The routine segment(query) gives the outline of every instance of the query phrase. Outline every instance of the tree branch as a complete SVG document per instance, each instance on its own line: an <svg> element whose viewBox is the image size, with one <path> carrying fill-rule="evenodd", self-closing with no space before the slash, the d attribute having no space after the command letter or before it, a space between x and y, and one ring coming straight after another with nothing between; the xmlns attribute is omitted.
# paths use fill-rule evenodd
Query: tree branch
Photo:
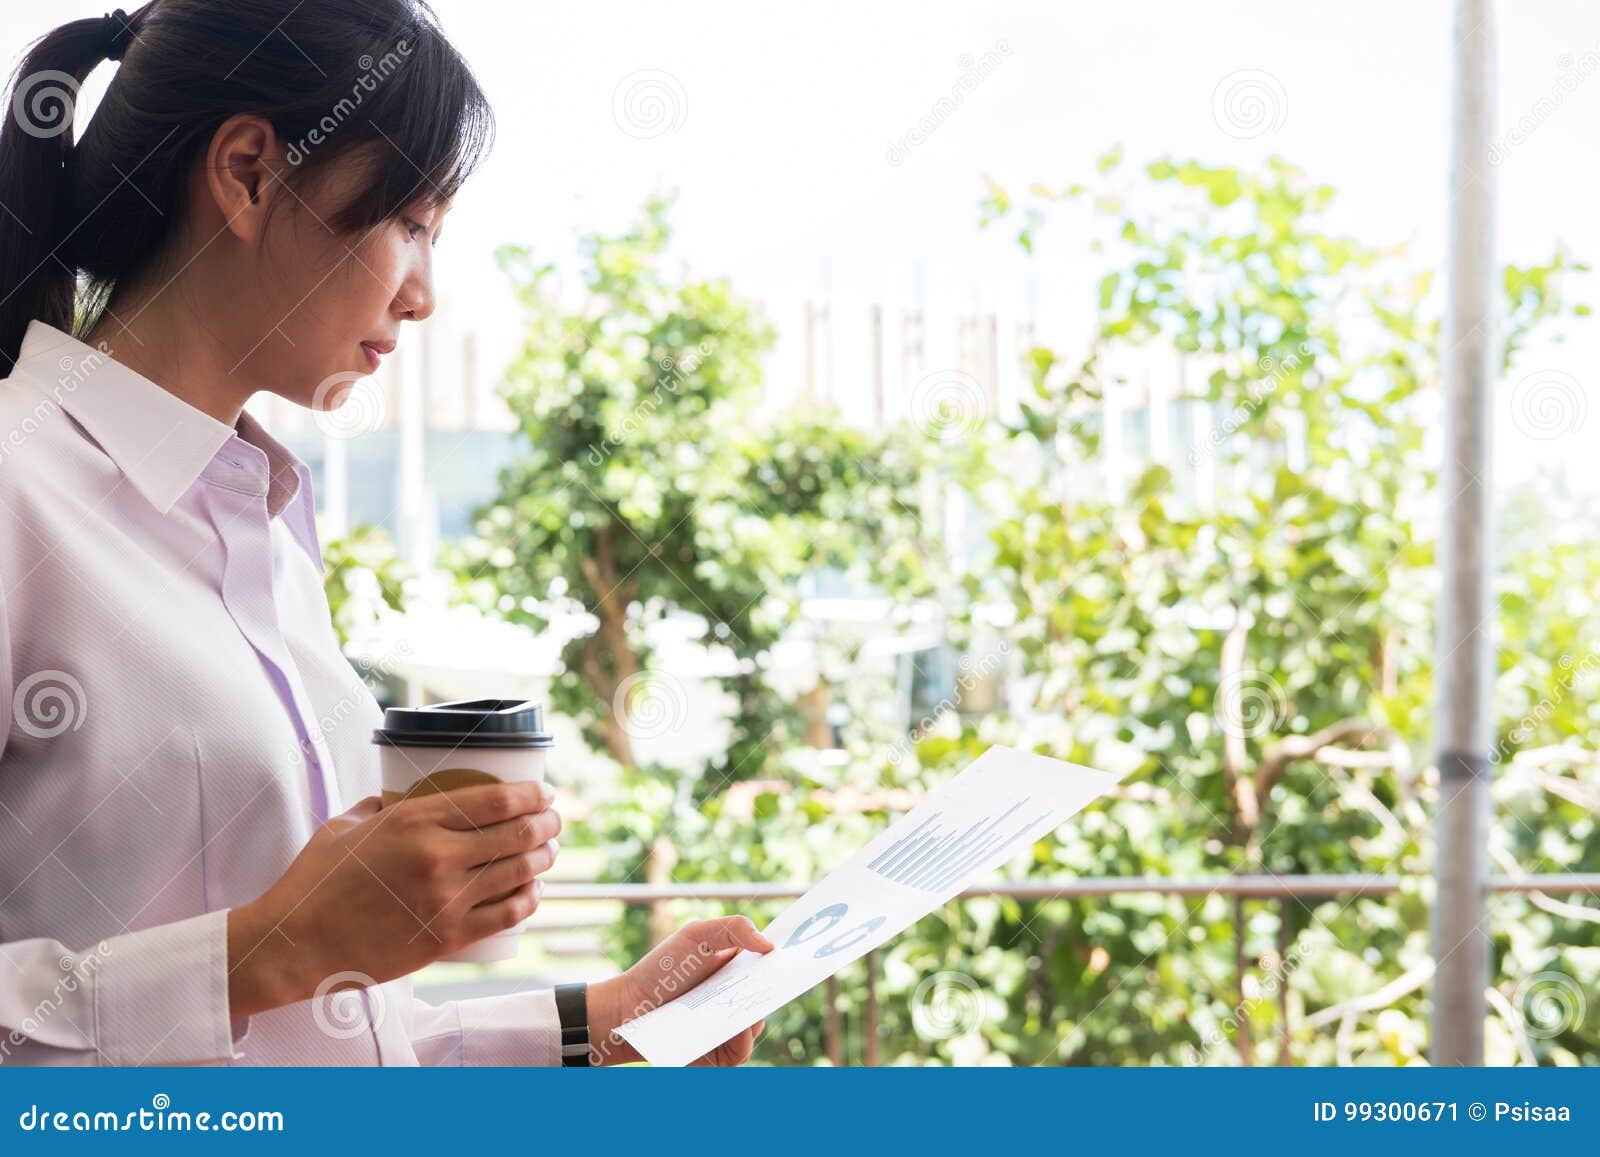
<svg viewBox="0 0 1600 1157"><path fill-rule="evenodd" d="M1224 725L1223 730L1223 763L1224 781L1233 809L1236 828L1247 833L1257 826L1260 814L1256 794L1252 792L1244 774L1247 757L1245 738L1240 729ZM1219 658L1219 688L1233 687L1241 677L1248 629L1243 618L1236 610L1234 624L1224 639Z"/></svg>
<svg viewBox="0 0 1600 1157"><path fill-rule="evenodd" d="M1425 984L1433 976L1434 962L1430 959L1414 966L1393 981L1373 991L1318 1011L1305 1018L1300 1025L1300 1030L1313 1030L1325 1024L1341 1021L1346 1017L1387 1007L1403 996Z"/></svg>
<svg viewBox="0 0 1600 1157"><path fill-rule="evenodd" d="M1387 737L1387 730L1362 719L1351 718L1339 721L1309 735L1293 735L1285 737L1266 754L1260 764L1255 779L1255 801L1258 811L1264 811L1271 791L1291 763L1297 760L1314 757L1325 748L1349 741L1364 744Z"/></svg>
<svg viewBox="0 0 1600 1157"><path fill-rule="evenodd" d="M607 525L595 535L595 557L579 559L580 568L594 593L594 612L599 622L597 632L584 642L583 670L592 690L607 706L605 729L607 745L613 757L628 767L634 762L631 739L625 725L626 704L616 703L617 692L639 669L639 660L628 638L626 626L627 609L633 598L633 584L618 580L612 544L613 526ZM605 661L610 660L608 678Z"/></svg>

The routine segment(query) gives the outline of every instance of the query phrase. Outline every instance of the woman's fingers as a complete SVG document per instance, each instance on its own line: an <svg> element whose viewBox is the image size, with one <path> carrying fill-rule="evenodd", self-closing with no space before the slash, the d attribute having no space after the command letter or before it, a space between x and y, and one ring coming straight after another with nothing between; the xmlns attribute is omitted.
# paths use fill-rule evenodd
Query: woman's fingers
<svg viewBox="0 0 1600 1157"><path fill-rule="evenodd" d="M496 860L475 873L463 891L462 898L469 906L490 897L495 897L533 881L553 866L558 848L553 840L533 850Z"/></svg>
<svg viewBox="0 0 1600 1157"><path fill-rule="evenodd" d="M675 937L686 942L702 955L711 956L728 949L753 951L763 953L773 950L775 946L745 916L731 916L693 922L681 928Z"/></svg>
<svg viewBox="0 0 1600 1157"><path fill-rule="evenodd" d="M464 864L475 865L534 851L542 846L555 843L563 824L561 814L552 808L531 814L522 815L472 831L460 832L455 838L459 841Z"/></svg>
<svg viewBox="0 0 1600 1157"><path fill-rule="evenodd" d="M549 785L539 781L512 782L475 785L413 798L403 802L414 805L414 813L448 828L471 831L481 829L527 814L541 812L548 809L555 795Z"/></svg>
<svg viewBox="0 0 1600 1157"><path fill-rule="evenodd" d="M463 916L463 926L473 941L513 927L529 917L537 910L544 882L536 878L532 883L521 886L510 896L504 899L490 901L471 907Z"/></svg>
<svg viewBox="0 0 1600 1157"><path fill-rule="evenodd" d="M747 917L733 916L697 922L684 927L680 934L691 938L699 952L710 955L711 965L702 976L709 977L744 950L762 953L774 950L775 945L757 929ZM753 1055L755 1044L767 1024L764 1019L743 1030L696 1063L723 1066L741 1066Z"/></svg>
<svg viewBox="0 0 1600 1157"><path fill-rule="evenodd" d="M742 951L748 950L760 953L771 951L775 946L758 931L746 916L730 916L693 922L684 926L660 944L646 959L673 960L675 972L686 977L693 977L692 988L702 984ZM636 968L644 969L646 961L642 960Z"/></svg>
<svg viewBox="0 0 1600 1157"><path fill-rule="evenodd" d="M695 972L692 983L686 986L692 988L707 982L738 954L741 949L719 949L709 954L696 954L695 959L707 962Z"/></svg>

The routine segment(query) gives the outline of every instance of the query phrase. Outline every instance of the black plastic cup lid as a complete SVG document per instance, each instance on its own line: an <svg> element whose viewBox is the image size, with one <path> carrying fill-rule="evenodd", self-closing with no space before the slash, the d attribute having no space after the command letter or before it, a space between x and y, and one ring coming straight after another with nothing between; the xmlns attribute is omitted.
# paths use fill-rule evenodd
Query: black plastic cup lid
<svg viewBox="0 0 1600 1157"><path fill-rule="evenodd" d="M392 707L385 710L384 725L373 732L373 742L380 745L403 746L536 749L553 747L553 736L544 730L541 704L531 700L475 699L448 702L417 707Z"/></svg>

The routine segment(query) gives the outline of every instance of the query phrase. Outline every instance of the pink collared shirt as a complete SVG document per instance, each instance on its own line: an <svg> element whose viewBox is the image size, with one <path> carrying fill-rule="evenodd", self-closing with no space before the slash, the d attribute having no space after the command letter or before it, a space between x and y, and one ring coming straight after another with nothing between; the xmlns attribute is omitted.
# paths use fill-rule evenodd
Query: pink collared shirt
<svg viewBox="0 0 1600 1157"><path fill-rule="evenodd" d="M431 1005L414 996L410 976L238 1018L229 1015L226 936L228 909L256 898L280 876L322 820L381 790L371 735L382 711L337 644L325 596L308 469L245 412L232 428L66 333L35 320L10 378L0 380L0 1064L559 1065L560 1028L551 989Z"/></svg>

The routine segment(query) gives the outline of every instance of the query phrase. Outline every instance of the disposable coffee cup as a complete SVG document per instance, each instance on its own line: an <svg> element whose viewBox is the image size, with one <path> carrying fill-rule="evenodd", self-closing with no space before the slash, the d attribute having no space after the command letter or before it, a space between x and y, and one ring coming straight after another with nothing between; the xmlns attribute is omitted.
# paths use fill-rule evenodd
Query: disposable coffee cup
<svg viewBox="0 0 1600 1157"><path fill-rule="evenodd" d="M473 699L413 707L391 707L385 711L383 726L373 732L373 742L379 747L383 808L407 798L481 784L543 780L553 737L545 731L541 704L530 700ZM511 928L484 938L441 960L460 962L483 962L513 958L518 954L520 928ZM496 901L512 895L515 889L491 898Z"/></svg>

